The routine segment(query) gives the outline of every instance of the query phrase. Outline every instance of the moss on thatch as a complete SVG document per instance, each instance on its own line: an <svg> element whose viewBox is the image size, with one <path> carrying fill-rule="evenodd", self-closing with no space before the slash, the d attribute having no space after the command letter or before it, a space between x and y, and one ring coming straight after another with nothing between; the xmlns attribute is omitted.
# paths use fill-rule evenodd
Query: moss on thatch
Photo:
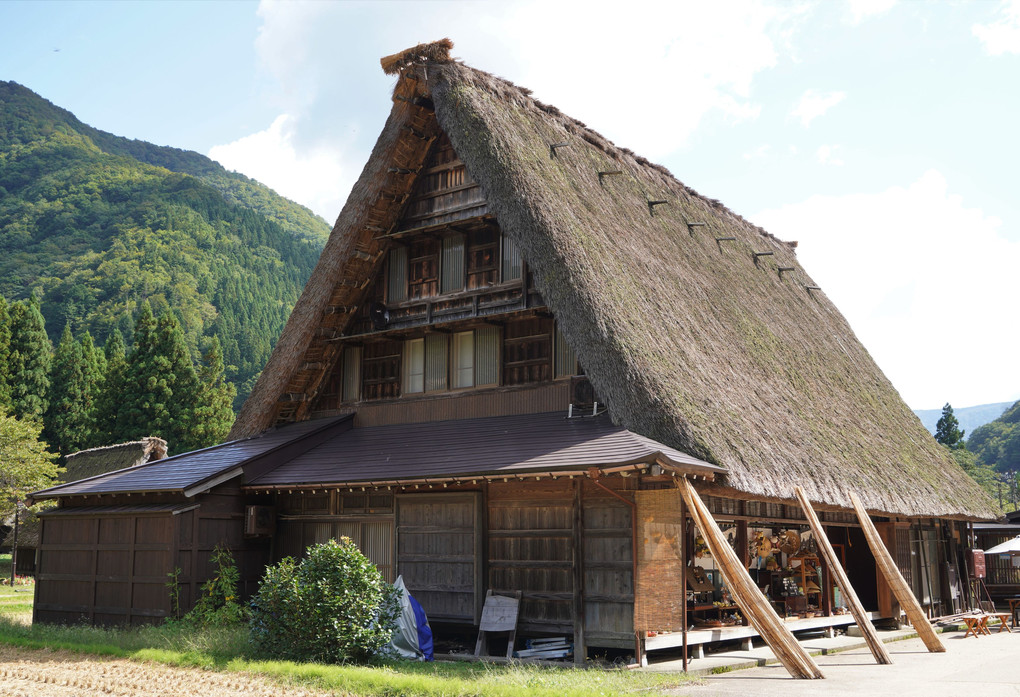
<svg viewBox="0 0 1020 697"><path fill-rule="evenodd" d="M286 389L313 392L319 376L302 376L299 366L324 351L314 335L339 284L337 270L350 262L353 245L365 242L366 198L397 185L380 173L402 156L405 164L424 154L407 155L429 112L482 188L501 228L516 240L562 330L615 419L629 429L728 468L722 484L752 496L793 501L797 483L818 503L849 508L845 490L854 489L872 511L901 515L983 517L995 515L994 504L929 435L867 353L843 317L798 264L792 243L785 243L674 179L667 170L633 155L505 81L446 59L432 64L406 60L395 90L395 106L374 153L337 223L323 257L231 435L236 438L266 428L281 415L274 402ZM401 207L395 198L389 211L393 220Z"/></svg>
<svg viewBox="0 0 1020 697"><path fill-rule="evenodd" d="M67 483L143 464L166 457L167 451L167 441L157 437L147 437L140 440L85 450L70 454L66 457L65 472L61 478L62 482Z"/></svg>

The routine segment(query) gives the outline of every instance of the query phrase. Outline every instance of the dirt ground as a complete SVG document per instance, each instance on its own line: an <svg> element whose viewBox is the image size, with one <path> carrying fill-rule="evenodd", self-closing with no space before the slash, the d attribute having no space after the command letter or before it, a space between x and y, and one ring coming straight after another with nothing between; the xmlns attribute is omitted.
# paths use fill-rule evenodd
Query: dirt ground
<svg viewBox="0 0 1020 697"><path fill-rule="evenodd" d="M0 645L0 696L5 697L227 697L324 697L335 693L298 686L284 686L268 679L234 673L223 673L117 659L90 657L63 651L28 650Z"/></svg>

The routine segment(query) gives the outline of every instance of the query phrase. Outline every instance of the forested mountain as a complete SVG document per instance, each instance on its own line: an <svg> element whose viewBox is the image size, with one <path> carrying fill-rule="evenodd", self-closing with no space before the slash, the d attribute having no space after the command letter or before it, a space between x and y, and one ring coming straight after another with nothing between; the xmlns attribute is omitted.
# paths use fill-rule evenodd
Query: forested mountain
<svg viewBox="0 0 1020 697"><path fill-rule="evenodd" d="M1015 473L1020 471L1020 401L1017 401L998 418L974 430L967 440L967 449L974 453L979 463L993 467L999 472L1010 472Z"/></svg>
<svg viewBox="0 0 1020 697"><path fill-rule="evenodd" d="M228 171L202 154L119 137L90 127L19 84L0 81L0 294L12 300L38 295L48 335L56 339L68 324L76 335L86 328L101 346L114 328L130 337L140 303L147 299L158 317L168 306L178 316L191 354L196 360L218 335L228 376L242 400L264 364L298 294L311 271L330 229L324 220L255 181Z"/></svg>
<svg viewBox="0 0 1020 697"><path fill-rule="evenodd" d="M969 434L979 427L999 417L1011 406L1014 402L1003 402L964 407L954 407L954 414L958 421L960 428ZM919 417L923 425L934 435L936 431L937 423L942 414L942 409L914 410L915 414Z"/></svg>

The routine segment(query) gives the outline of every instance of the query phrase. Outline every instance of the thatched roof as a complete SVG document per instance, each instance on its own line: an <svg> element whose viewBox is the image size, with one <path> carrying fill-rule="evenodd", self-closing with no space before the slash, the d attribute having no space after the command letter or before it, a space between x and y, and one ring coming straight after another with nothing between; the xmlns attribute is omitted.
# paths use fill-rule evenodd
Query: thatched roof
<svg viewBox="0 0 1020 697"><path fill-rule="evenodd" d="M72 482L110 472L136 466L167 457L167 441L157 437L147 437L140 440L84 450L66 456L65 472L62 478L62 482Z"/></svg>
<svg viewBox="0 0 1020 697"><path fill-rule="evenodd" d="M871 511L914 516L994 517L995 505L930 436L862 346L845 319L800 266L791 243L785 243L674 179L668 171L614 144L508 82L451 60L443 50L418 48L385 59L399 74L392 112L274 352L233 428L232 438L255 433L280 420L305 418L308 399L288 408L280 398L291 393L313 395L335 357L333 338L347 325L349 315L329 313L331 306L356 304L383 257L378 232L393 225L424 157L439 128L446 133L473 178L479 182L500 227L517 242L542 294L613 418L629 429L728 469L722 484L735 495L794 500L793 486L800 483L815 502L849 508L846 489L856 490Z"/></svg>

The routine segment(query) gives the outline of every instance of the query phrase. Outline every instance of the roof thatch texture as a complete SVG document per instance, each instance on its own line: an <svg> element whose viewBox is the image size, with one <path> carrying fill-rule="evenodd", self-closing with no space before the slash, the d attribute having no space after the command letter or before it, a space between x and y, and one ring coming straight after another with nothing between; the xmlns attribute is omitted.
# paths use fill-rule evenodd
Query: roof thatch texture
<svg viewBox="0 0 1020 697"><path fill-rule="evenodd" d="M516 239L544 297L602 399L624 427L728 469L722 481L736 494L791 500L799 483L815 502L849 508L846 490L856 490L871 511L914 516L994 517L995 505L930 436L859 342L847 322L799 265L792 247L675 180L668 171L626 151L506 81L449 60L425 63L410 60L397 83L393 110L364 172L340 216L321 260L231 434L236 437L269 427L278 415L274 408L281 393L299 388L312 393L321 376L301 376L302 361L321 356L316 331L328 322L327 307L340 288L338 270L350 264L353 247L370 242L366 204L390 196L393 219L400 210L400 193L412 184L386 171L417 137L410 122L431 113L484 191L501 228Z"/></svg>
<svg viewBox="0 0 1020 697"><path fill-rule="evenodd" d="M157 437L147 437L140 440L84 450L66 456L65 473L62 478L62 482L72 482L110 472L143 464L166 457L167 451L167 441Z"/></svg>

